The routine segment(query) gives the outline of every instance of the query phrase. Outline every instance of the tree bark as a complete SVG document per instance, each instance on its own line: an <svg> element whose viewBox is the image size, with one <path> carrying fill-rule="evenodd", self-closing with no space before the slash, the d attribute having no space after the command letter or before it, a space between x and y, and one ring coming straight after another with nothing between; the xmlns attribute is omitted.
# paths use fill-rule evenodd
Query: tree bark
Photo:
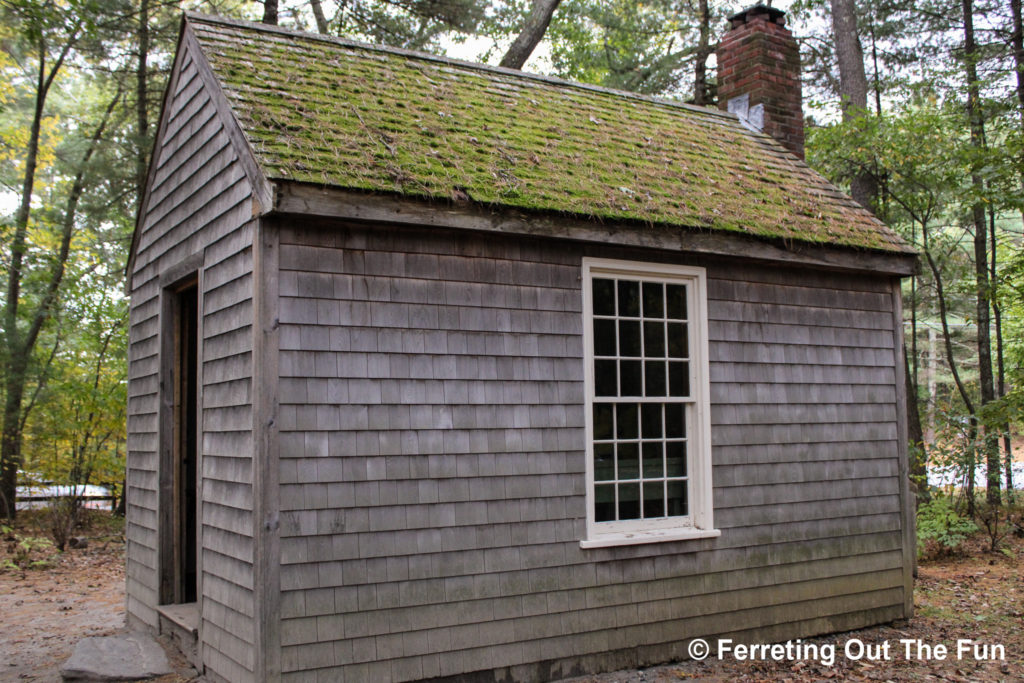
<svg viewBox="0 0 1024 683"><path fill-rule="evenodd" d="M1024 22L1022 22L1022 0L1010 0L1010 5L1013 28L1011 40L1016 79L1016 91L1018 102L1018 114L1023 128L1024 126ZM1020 180L1022 189L1024 189L1024 172ZM1024 209L1020 214L1024 222Z"/></svg>
<svg viewBox="0 0 1024 683"><path fill-rule="evenodd" d="M972 205L972 218L974 233L977 344L979 356L979 376L980 402L982 409L995 399L994 381L992 369L990 318L990 284L988 266L988 230L984 206L979 199ZM978 48L975 39L973 23L973 0L962 0L964 27L964 64L968 95L967 100L971 147L980 152L986 148L983 118L980 105L980 89L977 72ZM982 424L987 472L987 502L993 505L1001 504L1001 471L998 442L994 425ZM979 169L973 168L971 174L971 182L977 196L983 196L985 188Z"/></svg>
<svg viewBox="0 0 1024 683"><path fill-rule="evenodd" d="M862 46L858 34L856 9L854 0L830 0L833 34L839 71L841 105L844 119L848 121L867 114L867 95L868 91ZM851 179L851 194L856 201L866 208L872 209L878 193L878 185L874 175L863 171L857 171Z"/></svg>
<svg viewBox="0 0 1024 683"><path fill-rule="evenodd" d="M693 102L697 105L704 105L709 103L709 97L707 83L707 62L712 51L710 45L710 14L708 0L699 0L698 6L699 36L697 50L695 56L695 72Z"/></svg>
<svg viewBox="0 0 1024 683"><path fill-rule="evenodd" d="M263 24L278 25L278 0L263 0L264 10L262 21Z"/></svg>
<svg viewBox="0 0 1024 683"><path fill-rule="evenodd" d="M996 397L1001 400L1006 394L1005 366L1001 308L997 291L993 293L991 301L996 340ZM1013 498L1013 472L1012 468L1013 460L1012 445L1009 420L1005 420L998 426L1003 442L1003 462L1007 503L1011 502ZM989 230L989 238L991 242L991 256L989 278L994 289L998 283L996 225L995 209L990 204L988 208Z"/></svg>
<svg viewBox="0 0 1024 683"><path fill-rule="evenodd" d="M927 482L927 461L925 455L923 433L921 424L917 391L917 387L909 372L905 372L905 388L907 397L906 408L908 420L908 439L910 446L911 461L910 466L910 474L915 482ZM927 485L922 485L917 488L918 497L926 500L928 492Z"/></svg>
<svg viewBox="0 0 1024 683"><path fill-rule="evenodd" d="M138 153L136 167L136 205L140 206L145 188L147 171L148 133L148 57L150 37L149 22L149 0L141 0L139 18L138 40L139 50L136 72L136 130L138 141Z"/></svg>
<svg viewBox="0 0 1024 683"><path fill-rule="evenodd" d="M521 69L543 37L561 0L533 0L532 6L524 27L501 60L500 66L513 69Z"/></svg>
<svg viewBox="0 0 1024 683"><path fill-rule="evenodd" d="M310 0L310 3L317 27L319 34L327 34L329 29L327 21L323 11L321 0Z"/></svg>
<svg viewBox="0 0 1024 683"><path fill-rule="evenodd" d="M1022 0L1009 0L1013 25L1013 32L1011 38L1016 76L1016 87L1020 116L1024 124L1024 21L1022 21Z"/></svg>

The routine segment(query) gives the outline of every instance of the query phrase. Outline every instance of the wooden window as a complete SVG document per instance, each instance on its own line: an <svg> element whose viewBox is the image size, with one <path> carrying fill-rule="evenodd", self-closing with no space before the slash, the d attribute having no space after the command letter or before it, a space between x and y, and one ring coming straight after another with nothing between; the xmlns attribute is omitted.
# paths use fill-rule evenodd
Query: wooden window
<svg viewBox="0 0 1024 683"><path fill-rule="evenodd" d="M705 271L701 268L591 259L584 259L583 297L587 408L587 537L581 543L585 548L715 536L720 533L712 528L709 395Z"/></svg>

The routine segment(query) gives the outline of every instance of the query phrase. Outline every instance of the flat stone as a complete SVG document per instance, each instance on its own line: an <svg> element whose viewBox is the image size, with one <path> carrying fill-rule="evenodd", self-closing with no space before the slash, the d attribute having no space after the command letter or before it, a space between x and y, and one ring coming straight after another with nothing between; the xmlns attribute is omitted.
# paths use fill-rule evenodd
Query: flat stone
<svg viewBox="0 0 1024 683"><path fill-rule="evenodd" d="M72 655L61 668L61 675L65 680L104 681L117 681L146 679L173 673L163 649L151 636L138 632L130 632L113 636L85 638L78 642Z"/></svg>

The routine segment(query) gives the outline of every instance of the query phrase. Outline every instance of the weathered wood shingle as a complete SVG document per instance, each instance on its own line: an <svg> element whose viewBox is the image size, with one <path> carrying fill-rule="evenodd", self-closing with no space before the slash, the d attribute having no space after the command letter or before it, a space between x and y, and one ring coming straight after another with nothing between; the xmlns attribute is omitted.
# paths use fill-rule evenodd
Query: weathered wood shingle
<svg viewBox="0 0 1024 683"><path fill-rule="evenodd" d="M894 617L902 612L903 578L895 414L892 298L887 283L865 276L782 275L771 268L708 262L715 515L723 536L713 541L584 550L584 450L579 250L565 245L483 239L468 249L444 235L340 226L319 232L284 229L281 240L281 343L282 665L300 681L311 666L325 675L396 680L516 666L530 679L532 661L582 659L631 663L668 658L686 637L728 632L767 637L772 633L819 632ZM758 309L757 323L734 314L743 308ZM323 648L313 662L305 656L311 646ZM438 264L433 272L411 265Z"/></svg>
<svg viewBox="0 0 1024 683"><path fill-rule="evenodd" d="M252 458L251 381L252 314L252 191L209 91L203 84L195 54L184 48L170 87L148 187L145 213L140 219L129 277L132 299L130 324L128 450L128 610L131 620L157 627L158 582L158 420L160 380L161 293L164 274L198 253L201 291L202 420L200 490L202 505L199 515L202 543L202 659L212 674L235 680L253 669L252 502L251 476Z"/></svg>

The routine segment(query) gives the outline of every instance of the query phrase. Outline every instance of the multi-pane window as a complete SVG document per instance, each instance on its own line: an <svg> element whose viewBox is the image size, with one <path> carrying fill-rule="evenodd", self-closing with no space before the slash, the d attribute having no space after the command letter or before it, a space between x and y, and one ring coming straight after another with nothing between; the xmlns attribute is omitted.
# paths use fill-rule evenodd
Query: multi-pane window
<svg viewBox="0 0 1024 683"><path fill-rule="evenodd" d="M706 340L700 336L706 328L703 269L589 260L584 263L586 332L588 375L588 527L590 537L631 531L702 528L697 517L710 519L708 463L698 460L709 451L706 433L692 433L706 422Z"/></svg>

